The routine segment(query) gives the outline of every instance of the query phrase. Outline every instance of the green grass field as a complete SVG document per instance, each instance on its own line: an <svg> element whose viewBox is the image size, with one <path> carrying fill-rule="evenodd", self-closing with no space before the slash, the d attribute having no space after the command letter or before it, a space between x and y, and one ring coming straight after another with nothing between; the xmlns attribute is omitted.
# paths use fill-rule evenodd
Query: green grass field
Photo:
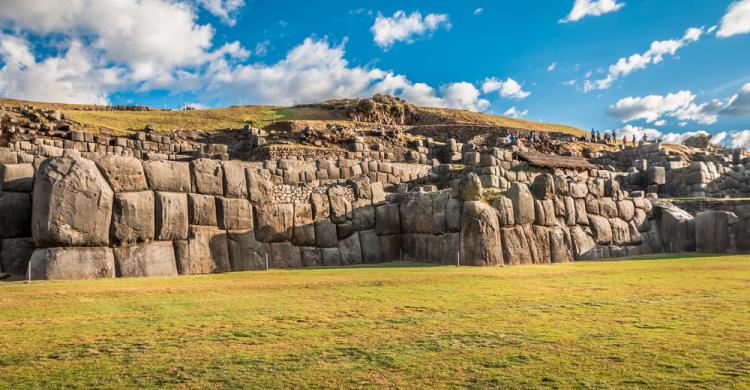
<svg viewBox="0 0 750 390"><path fill-rule="evenodd" d="M750 384L750 256L698 257L493 268L483 268L394 264L381 266L239 273L188 277L0 284L0 388L137 388L158 386L184 388L351 388L542 387L565 388L747 388Z"/></svg>

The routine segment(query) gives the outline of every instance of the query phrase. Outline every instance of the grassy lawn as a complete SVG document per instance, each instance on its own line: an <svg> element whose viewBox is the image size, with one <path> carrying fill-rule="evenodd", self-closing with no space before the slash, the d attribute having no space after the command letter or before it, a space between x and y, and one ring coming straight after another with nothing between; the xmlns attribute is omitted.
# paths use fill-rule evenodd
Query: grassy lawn
<svg viewBox="0 0 750 390"><path fill-rule="evenodd" d="M570 387L593 388L632 387L668 388L749 387L750 379L750 256L698 257L495 268L435 267L395 263L383 266L238 273L205 276L64 282L0 283L0 388L80 387L106 388L163 386L183 388L265 388L396 387L400 388L489 387Z"/></svg>

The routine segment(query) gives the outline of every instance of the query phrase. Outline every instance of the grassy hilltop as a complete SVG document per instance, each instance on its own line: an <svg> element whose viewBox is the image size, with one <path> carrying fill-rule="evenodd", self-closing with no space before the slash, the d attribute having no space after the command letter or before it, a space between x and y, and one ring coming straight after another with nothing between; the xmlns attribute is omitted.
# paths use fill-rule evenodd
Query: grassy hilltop
<svg viewBox="0 0 750 390"><path fill-rule="evenodd" d="M0 388L132 388L155 387L198 388L432 388L459 387L482 388L747 388L750 384L750 288L750 257L744 256L678 258L671 259L577 263L537 266L486 268L392 264L379 266L234 273L215 275L64 282L0 283Z"/></svg>
<svg viewBox="0 0 750 390"><path fill-rule="evenodd" d="M236 106L196 110L114 111L95 111L85 109L93 106L85 105L35 102L0 98L0 103L8 105L28 104L53 108L57 108L75 120L93 128L101 128L116 132L122 132L142 129L146 125L152 125L158 130L190 129L209 130L232 128L240 128L247 124L262 127L278 121L304 121L350 125L354 123L347 118L337 115L320 104L287 107L273 106ZM470 124L504 126L531 130L564 132L577 135L586 134L583 130L571 126L545 123L462 110L418 107L417 111L430 119L430 124L438 123L445 124Z"/></svg>

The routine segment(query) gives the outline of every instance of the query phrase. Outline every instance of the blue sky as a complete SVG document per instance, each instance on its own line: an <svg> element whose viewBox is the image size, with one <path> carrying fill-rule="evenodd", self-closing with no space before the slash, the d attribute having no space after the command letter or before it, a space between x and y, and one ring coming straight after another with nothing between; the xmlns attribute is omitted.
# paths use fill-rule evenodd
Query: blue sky
<svg viewBox="0 0 750 390"><path fill-rule="evenodd" d="M395 94L419 104L469 109L599 129L619 129L622 134L644 134L679 141L687 132L706 131L728 146L750 146L750 6L750 0L557 0L448 2L404 1L333 1L319 2L240 0L123 0L116 2L73 0L60 7L60 1L35 1L4 0L0 12L0 95L37 100L149 105L175 108L185 104L209 107L236 104L292 104L383 92Z"/></svg>

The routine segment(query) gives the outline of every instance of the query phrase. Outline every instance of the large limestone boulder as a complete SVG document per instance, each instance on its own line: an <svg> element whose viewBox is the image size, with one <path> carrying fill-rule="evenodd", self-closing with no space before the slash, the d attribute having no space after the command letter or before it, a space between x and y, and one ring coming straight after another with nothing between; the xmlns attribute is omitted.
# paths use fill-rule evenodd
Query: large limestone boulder
<svg viewBox="0 0 750 390"><path fill-rule="evenodd" d="M216 206L218 225L221 229L228 230L244 230L253 229L253 213L252 207L248 200L245 199L217 197Z"/></svg>
<svg viewBox="0 0 750 390"><path fill-rule="evenodd" d="M189 222L188 209L187 194L183 193L161 192L155 192L155 224L156 238L159 240L182 240L187 239Z"/></svg>
<svg viewBox="0 0 750 390"><path fill-rule="evenodd" d="M635 212L635 208L632 200L621 200L617 202L617 208L619 217L626 221L630 221L634 218Z"/></svg>
<svg viewBox="0 0 750 390"><path fill-rule="evenodd" d="M446 205L446 228L447 232L455 233L460 231L461 227L461 219L463 203L462 201L456 198L451 197Z"/></svg>
<svg viewBox="0 0 750 390"><path fill-rule="evenodd" d="M326 248L333 248L337 246L338 234L336 225L328 219L322 219L314 221L315 237L315 243L317 247Z"/></svg>
<svg viewBox="0 0 750 390"><path fill-rule="evenodd" d="M521 226L516 226L514 227L501 228L501 234L503 257L505 264L515 265L524 264L533 264L533 258L531 254L531 250L524 231Z"/></svg>
<svg viewBox="0 0 750 390"><path fill-rule="evenodd" d="M464 202L462 214L461 246L462 252L462 256L461 263L467 265L502 265L503 263L501 239L499 223L495 209L485 203L478 201Z"/></svg>
<svg viewBox="0 0 750 390"><path fill-rule="evenodd" d="M249 197L251 202L261 204L270 203L274 201L273 190L274 185L269 175L266 175L254 169L246 169L245 171Z"/></svg>
<svg viewBox="0 0 750 390"><path fill-rule="evenodd" d="M145 174L141 160L132 157L128 157L111 155L105 155L95 162L107 182L115 193L126 192L138 192L148 190Z"/></svg>
<svg viewBox="0 0 750 390"><path fill-rule="evenodd" d="M301 247L310 246L315 246L315 230L313 216L312 205L309 203L298 203L293 204L294 210L294 224L292 240L293 244Z"/></svg>
<svg viewBox="0 0 750 390"><path fill-rule="evenodd" d="M159 276L170 276L177 275L176 261L172 242L168 241L154 241L156 242L145 243L128 246L118 247L113 249L116 268L116 275L124 277Z"/></svg>
<svg viewBox="0 0 750 390"><path fill-rule="evenodd" d="M352 206L347 196L346 188L339 186L329 188L328 193L331 210L331 219L336 223L342 223L351 220Z"/></svg>
<svg viewBox="0 0 750 390"><path fill-rule="evenodd" d="M549 229L549 238L550 258L553 263L561 263L573 261L573 255L569 243L569 239L563 230L558 228Z"/></svg>
<svg viewBox="0 0 750 390"><path fill-rule="evenodd" d="M547 199L545 200L534 200L535 210L535 222L537 225L548 226L553 226L557 224L555 213L554 206L552 199Z"/></svg>
<svg viewBox="0 0 750 390"><path fill-rule="evenodd" d="M586 233L584 229L579 226L576 226L570 229L571 241L572 247L574 252L574 256L576 260L597 258L593 254L597 245L594 240L590 235Z"/></svg>
<svg viewBox="0 0 750 390"><path fill-rule="evenodd" d="M270 245L266 243L262 243L256 240L253 230L242 230L238 231L227 231L228 250L230 265L232 271L244 271L265 269L266 259L270 254Z"/></svg>
<svg viewBox="0 0 750 390"><path fill-rule="evenodd" d="M0 164L0 191L19 192L31 192L33 187L34 168L32 164Z"/></svg>
<svg viewBox="0 0 750 390"><path fill-rule="evenodd" d="M71 246L109 246L109 237L113 198L114 193L93 162L82 158L58 157L45 160L39 168L35 182L33 194L32 225L32 234L38 247Z"/></svg>
<svg viewBox="0 0 750 390"><path fill-rule="evenodd" d="M341 264L344 265L358 264L362 263L362 250L360 242L360 238L358 234L353 234L349 236L349 237L339 241L338 244L338 249L341 256Z"/></svg>
<svg viewBox="0 0 750 390"><path fill-rule="evenodd" d="M534 198L526 185L515 181L511 186L507 193L508 196L511 200L513 206L515 223L518 224L526 224L533 223L536 217L535 212Z"/></svg>
<svg viewBox="0 0 750 390"><path fill-rule="evenodd" d="M605 197L599 200L599 215L605 218L614 218L618 217L618 209L617 205L611 197Z"/></svg>
<svg viewBox="0 0 750 390"><path fill-rule="evenodd" d="M604 245L609 245L612 241L612 229L609 220L603 217L595 215L589 215L590 227L594 238L597 244Z"/></svg>
<svg viewBox="0 0 750 390"><path fill-rule="evenodd" d="M310 201L312 208L313 216L315 220L325 219L329 218L330 214L330 203L328 195L326 193L318 191L313 191L310 196Z"/></svg>
<svg viewBox="0 0 750 390"><path fill-rule="evenodd" d="M377 235L391 235L400 233L400 226L399 205L394 203L378 205L375 209L375 224Z"/></svg>
<svg viewBox="0 0 750 390"><path fill-rule="evenodd" d="M300 248L292 245L290 242L277 242L270 244L271 251L270 262L270 268L301 268L303 264L302 259L302 254Z"/></svg>
<svg viewBox="0 0 750 390"><path fill-rule="evenodd" d="M179 162L163 160L155 161L143 161L143 167L149 188L155 191L176 192L191 192L191 182L190 165L186 162Z"/></svg>
<svg viewBox="0 0 750 390"><path fill-rule="evenodd" d="M622 246L630 244L631 240L630 233L630 229L628 223L621 219L617 218L611 218L610 222L612 234L612 244Z"/></svg>
<svg viewBox="0 0 750 390"><path fill-rule="evenodd" d="M248 199L248 192L245 171L248 162L237 160L230 160L228 161L223 161L222 166L224 173L223 178L224 196L230 198L239 198Z"/></svg>
<svg viewBox="0 0 750 390"><path fill-rule="evenodd" d="M216 209L217 200L215 196L210 195L192 194L188 194L188 208L189 222L191 225L212 226L218 226L217 215L217 207Z"/></svg>
<svg viewBox="0 0 750 390"><path fill-rule="evenodd" d="M531 186L531 191L534 197L541 200L551 199L555 193L554 179L552 175L548 173L544 173L536 176Z"/></svg>
<svg viewBox="0 0 750 390"><path fill-rule="evenodd" d="M114 243L118 245L123 244L132 244L138 242L146 242L154 239L155 233L154 193L151 191L143 191L141 192L128 192L118 193L114 196L112 221L111 228L111 238Z"/></svg>
<svg viewBox="0 0 750 390"><path fill-rule="evenodd" d="M414 232L426 234L432 232L433 225L432 194L430 193L414 193L415 199L414 208L409 211L413 215L414 221Z"/></svg>
<svg viewBox="0 0 750 390"><path fill-rule="evenodd" d="M732 212L713 210L707 210L701 212L696 215L694 220L695 226L695 231L696 251L706 253L729 253L734 251L731 240L732 225L738 222L737 216Z"/></svg>
<svg viewBox="0 0 750 390"><path fill-rule="evenodd" d="M178 240L174 241L174 248L178 273L182 275L204 274L222 272L227 272L231 270L229 259L227 235L226 232L215 227L201 226L190 226L189 233L187 240Z"/></svg>
<svg viewBox="0 0 750 390"><path fill-rule="evenodd" d="M378 263L383 261L380 244L380 240L375 231L371 229L371 230L358 231L362 255L362 259L363 263Z"/></svg>
<svg viewBox="0 0 750 390"><path fill-rule="evenodd" d="M374 228L376 216L375 215L375 210L369 199L360 199L352 203L352 221L353 229L357 231L368 230Z"/></svg>
<svg viewBox="0 0 750 390"><path fill-rule="evenodd" d="M468 173L460 183L460 192L461 200L465 201L477 201L482 199L482 195L483 191L482 184L479 176L473 173Z"/></svg>
<svg viewBox="0 0 750 390"><path fill-rule="evenodd" d="M292 203L287 204L268 204L255 206L255 232L257 240L261 242L276 242L291 241L294 224L294 208Z"/></svg>
<svg viewBox="0 0 750 390"><path fill-rule="evenodd" d="M222 167L221 161L212 159L201 158L191 161L190 165L192 176L192 186L195 192L208 195L216 195L220 196L224 194L223 184L224 178L224 173Z"/></svg>
<svg viewBox="0 0 750 390"><path fill-rule="evenodd" d="M685 211L667 202L656 202L655 207L655 217L664 249L666 252L682 252L695 250L695 222L693 217Z"/></svg>
<svg viewBox="0 0 750 390"><path fill-rule="evenodd" d="M32 210L31 195L26 193L0 192L0 238L6 238L30 236L31 232Z"/></svg>
<svg viewBox="0 0 750 390"><path fill-rule="evenodd" d="M387 262L393 261L397 261L401 260L402 240L402 235L388 235L386 236L378 236L380 248L381 257L380 261ZM456 235L456 233L450 233L450 235ZM454 250L459 247L455 246Z"/></svg>
<svg viewBox="0 0 750 390"><path fill-rule="evenodd" d="M446 211L448 202L450 199L450 192L438 192L433 194L432 199L432 234L440 235L446 232L447 225L446 218Z"/></svg>
<svg viewBox="0 0 750 390"><path fill-rule="evenodd" d="M588 186L586 182L580 181L573 181L569 183L569 192L572 197L576 199L584 199L588 194Z"/></svg>
<svg viewBox="0 0 750 390"><path fill-rule="evenodd" d="M589 223L588 213L586 207L585 199L578 198L574 198L575 212L575 218L576 224L583 225L588 225Z"/></svg>
<svg viewBox="0 0 750 390"><path fill-rule="evenodd" d="M534 264L547 264L551 263L549 236L549 231L551 228L545 226L531 225L524 225L523 228L527 238Z"/></svg>
<svg viewBox="0 0 750 390"><path fill-rule="evenodd" d="M32 280L72 280L106 278L113 278L115 274L115 260L111 249L106 247L56 247L54 248L40 248L34 251L30 261L30 276Z"/></svg>

